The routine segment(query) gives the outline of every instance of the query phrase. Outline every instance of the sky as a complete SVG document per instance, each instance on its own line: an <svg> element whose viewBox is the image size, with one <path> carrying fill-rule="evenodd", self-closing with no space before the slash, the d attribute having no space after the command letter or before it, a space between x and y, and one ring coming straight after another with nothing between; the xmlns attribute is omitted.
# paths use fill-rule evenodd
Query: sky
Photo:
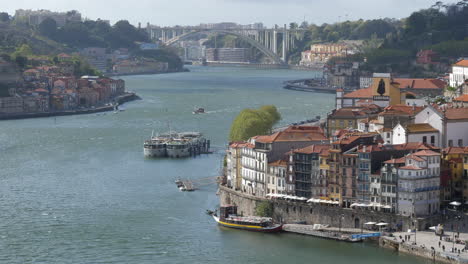
<svg viewBox="0 0 468 264"><path fill-rule="evenodd" d="M140 21L144 26L148 22L154 25L164 26L183 25L197 25L201 23L234 22L242 24L248 24L256 22L262 22L267 26L288 24L292 22L299 22L306 21L317 24L337 22L347 20L388 18L401 18L408 17L412 12L429 7L434 4L437 0L111 0L0 0L0 11L5 11L13 15L16 9L46 9L57 11L79 10L85 18L109 20L113 23L119 20L126 19L136 26ZM447 0L443 3L452 3L456 1Z"/></svg>

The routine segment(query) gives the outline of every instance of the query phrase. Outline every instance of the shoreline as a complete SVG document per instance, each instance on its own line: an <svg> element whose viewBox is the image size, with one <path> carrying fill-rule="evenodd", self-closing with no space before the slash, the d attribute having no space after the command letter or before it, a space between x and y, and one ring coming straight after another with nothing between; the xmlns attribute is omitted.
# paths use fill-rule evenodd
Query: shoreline
<svg viewBox="0 0 468 264"><path fill-rule="evenodd" d="M331 206L310 204L302 202L283 200L272 200L243 193L219 184L218 194L219 194L220 205L234 204L238 206L238 210L241 214L250 215L255 215L255 211L258 204L264 202L270 202L273 206L273 210L272 217L277 221L282 221L285 225L293 227L285 232L311 236L324 239L331 239L339 241L352 242L345 239L339 239L323 232L316 232L311 229L313 224L326 224L332 227L325 228L325 230L333 229L334 233L338 233L344 236L348 233L354 234L374 232L375 233L379 231L370 231L354 226L357 218L360 223L373 221L378 222L385 218L385 222L392 223L402 221L402 230L409 230L412 220L398 215L363 211ZM402 254L405 254L431 260L437 263L446 263L455 264L468 263L468 258L458 257L453 253L446 251L441 253L439 249L432 250L431 246L435 248L439 238L430 231L424 231L423 227L427 225L431 226L440 221L436 216L435 218L418 219L417 228L418 241L417 245L402 242L398 240L399 235L409 235L414 236L414 233L394 232L392 237L382 231L380 237L374 237L365 240L377 244L380 248L390 249ZM341 226L342 232L336 232L337 226ZM294 223L306 223L299 225ZM339 221L340 216L343 220ZM464 232L463 236L468 235Z"/></svg>
<svg viewBox="0 0 468 264"><path fill-rule="evenodd" d="M115 106L111 105L112 106L103 106L94 108L90 108L73 110L62 111L52 112L28 113L20 113L12 114L0 115L0 121L5 120L14 120L34 118L39 118L59 116L81 115L86 114L91 114L95 113L113 111ZM135 93L126 93L113 99L120 105L132 101L142 99Z"/></svg>
<svg viewBox="0 0 468 264"><path fill-rule="evenodd" d="M184 67L183 70L179 71L175 71L159 72L150 71L148 72L130 73L116 73L104 74L104 76L108 77L112 77L129 76L148 75L153 75L166 74L177 73L190 72L190 70Z"/></svg>
<svg viewBox="0 0 468 264"><path fill-rule="evenodd" d="M302 79L300 80L296 80L286 81L283 88L288 90L292 90L306 92L315 92L330 93L335 94L337 90L332 87L325 87L327 86L319 87L313 87L297 84L305 81L310 79Z"/></svg>

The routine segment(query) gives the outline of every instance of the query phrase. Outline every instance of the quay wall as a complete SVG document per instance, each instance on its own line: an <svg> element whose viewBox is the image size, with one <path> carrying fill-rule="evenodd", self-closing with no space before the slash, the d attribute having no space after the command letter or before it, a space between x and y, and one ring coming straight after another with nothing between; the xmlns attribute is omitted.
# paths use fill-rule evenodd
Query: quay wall
<svg viewBox="0 0 468 264"><path fill-rule="evenodd" d="M6 114L0 114L0 120L12 120L19 119L38 118L58 116L78 115L83 114L90 114L94 113L105 112L114 110L114 106L103 106L101 107L82 109L63 111L50 112L28 113ZM120 104L122 104L131 101L140 99L141 98L134 93L126 93L126 94L116 97L114 100Z"/></svg>
<svg viewBox="0 0 468 264"><path fill-rule="evenodd" d="M441 263L456 264L467 263L460 259L445 255L439 252L434 251L429 248L423 248L419 246L405 243L401 243L390 239L386 237L382 237L379 241L379 245L384 248L392 249L398 251L399 253L412 255L432 260L434 262Z"/></svg>
<svg viewBox="0 0 468 264"><path fill-rule="evenodd" d="M368 222L384 222L389 223L391 227L401 224L402 230L408 230L412 225L412 218L386 213L367 210L342 208L334 206L309 203L278 200L273 201L239 192L225 186L220 185L219 190L220 204L225 205L230 204L238 206L238 213L245 215L255 215L255 210L257 205L265 201L271 201L273 206L273 219L286 223L327 224L334 227L339 227L341 222L341 227L346 228L361 228L362 224ZM438 216L424 219L418 218L416 223L418 230L423 230L440 222Z"/></svg>

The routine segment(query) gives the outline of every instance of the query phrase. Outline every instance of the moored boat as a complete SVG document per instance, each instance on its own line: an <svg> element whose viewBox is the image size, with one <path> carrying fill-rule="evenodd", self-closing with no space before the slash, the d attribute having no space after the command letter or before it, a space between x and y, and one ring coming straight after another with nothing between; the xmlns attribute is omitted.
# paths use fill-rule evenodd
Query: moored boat
<svg viewBox="0 0 468 264"><path fill-rule="evenodd" d="M191 113L196 114L201 114L205 113L205 109L203 108L195 108L193 112Z"/></svg>
<svg viewBox="0 0 468 264"><path fill-rule="evenodd" d="M237 206L233 206L229 205L220 207L220 214L218 217L216 213L211 214L215 221L220 225L226 227L245 230L249 231L262 232L267 232L271 233L278 232L282 231L282 224L277 224L273 222L272 218L267 217L263 217L247 216L246 217L237 215Z"/></svg>

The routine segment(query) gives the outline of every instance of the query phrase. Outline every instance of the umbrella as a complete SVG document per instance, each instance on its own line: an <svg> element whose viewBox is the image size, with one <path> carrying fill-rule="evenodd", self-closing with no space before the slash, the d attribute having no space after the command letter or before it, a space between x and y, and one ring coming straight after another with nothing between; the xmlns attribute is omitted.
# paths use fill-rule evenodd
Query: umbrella
<svg viewBox="0 0 468 264"><path fill-rule="evenodd" d="M377 223L375 222L366 222L368 223L364 223L364 225L374 225Z"/></svg>
<svg viewBox="0 0 468 264"><path fill-rule="evenodd" d="M450 205L457 206L461 205L461 203L456 201L452 201L454 202L449 203Z"/></svg>
<svg viewBox="0 0 468 264"><path fill-rule="evenodd" d="M436 230L436 226L431 226L433 227L429 227L430 230Z"/></svg>
<svg viewBox="0 0 468 264"><path fill-rule="evenodd" d="M359 205L360 204L354 203L350 205L351 208Z"/></svg>

